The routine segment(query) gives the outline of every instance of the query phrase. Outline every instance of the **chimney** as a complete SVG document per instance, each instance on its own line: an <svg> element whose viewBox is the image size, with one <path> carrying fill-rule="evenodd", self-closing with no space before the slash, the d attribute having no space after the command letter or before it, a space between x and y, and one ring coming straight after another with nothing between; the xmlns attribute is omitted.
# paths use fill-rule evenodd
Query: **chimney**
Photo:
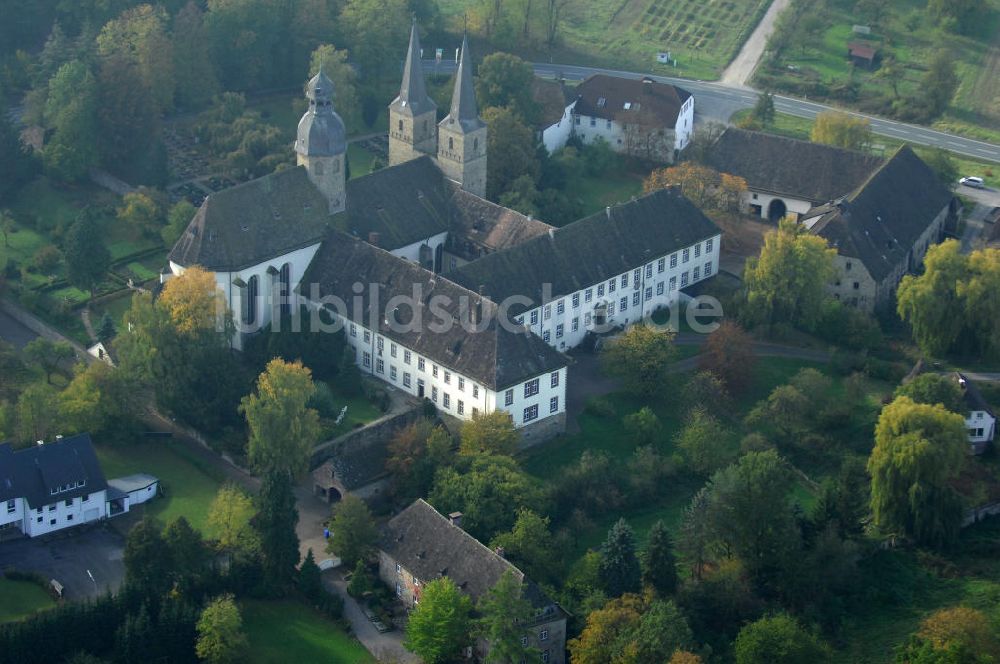
<svg viewBox="0 0 1000 664"><path fill-rule="evenodd" d="M449 514L448 517L450 522L457 527L461 527L462 518L463 516L462 512L455 511Z"/></svg>
<svg viewBox="0 0 1000 664"><path fill-rule="evenodd" d="M373 231L368 233L368 243L374 246L379 246L379 233Z"/></svg>
<svg viewBox="0 0 1000 664"><path fill-rule="evenodd" d="M609 206L607 207L606 208L606 215L609 220L611 219L611 209L613 209Z"/></svg>
<svg viewBox="0 0 1000 664"><path fill-rule="evenodd" d="M550 238L550 239L554 239L555 229L556 228L549 228L548 230L548 234Z"/></svg>
<svg viewBox="0 0 1000 664"><path fill-rule="evenodd" d="M495 554L500 557L503 558L505 557L505 551L504 547L499 546L494 549Z"/></svg>

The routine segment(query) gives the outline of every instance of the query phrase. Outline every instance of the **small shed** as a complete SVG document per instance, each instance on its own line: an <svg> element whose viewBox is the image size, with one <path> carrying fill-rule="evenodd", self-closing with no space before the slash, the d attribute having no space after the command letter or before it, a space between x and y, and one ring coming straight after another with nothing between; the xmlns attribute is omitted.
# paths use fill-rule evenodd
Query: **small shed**
<svg viewBox="0 0 1000 664"><path fill-rule="evenodd" d="M389 484L389 474L384 465L388 454L386 441L379 440L365 445L336 451L330 458L314 470L312 474L315 494L330 504L337 502L349 493L370 502L379 498Z"/></svg>
<svg viewBox="0 0 1000 664"><path fill-rule="evenodd" d="M87 349L88 354L104 362L113 367L116 366L116 363L109 345L102 342L98 341Z"/></svg>
<svg viewBox="0 0 1000 664"><path fill-rule="evenodd" d="M848 57L856 66L863 67L870 70L874 68L878 57L878 46L869 42L859 41L854 41L847 44L848 52Z"/></svg>
<svg viewBox="0 0 1000 664"><path fill-rule="evenodd" d="M129 508L147 501L156 496L158 492L158 478L144 473L140 473L108 480L109 487L115 489L129 498L127 504Z"/></svg>

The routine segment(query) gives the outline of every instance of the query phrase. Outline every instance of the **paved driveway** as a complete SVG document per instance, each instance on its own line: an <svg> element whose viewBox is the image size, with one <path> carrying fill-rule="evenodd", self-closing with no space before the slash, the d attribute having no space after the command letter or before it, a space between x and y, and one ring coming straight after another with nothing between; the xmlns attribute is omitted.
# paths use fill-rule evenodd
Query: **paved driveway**
<svg viewBox="0 0 1000 664"><path fill-rule="evenodd" d="M123 581L125 572L123 561L124 539L106 524L91 526L84 526L36 538L21 538L0 543L0 568L12 567L21 571L36 572L48 579L55 579L64 585L64 597L75 600L99 595L109 590L116 591ZM94 581L89 578L87 569L94 575Z"/></svg>

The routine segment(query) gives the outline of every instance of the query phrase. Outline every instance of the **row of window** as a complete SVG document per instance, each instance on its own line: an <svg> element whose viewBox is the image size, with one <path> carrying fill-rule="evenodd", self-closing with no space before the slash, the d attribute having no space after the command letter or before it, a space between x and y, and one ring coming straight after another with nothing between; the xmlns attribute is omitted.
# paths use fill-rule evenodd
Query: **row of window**
<svg viewBox="0 0 1000 664"><path fill-rule="evenodd" d="M67 484L55 487L50 490L50 495L55 495L59 493L72 490L77 488L86 486L86 480L81 480L67 483Z"/></svg>
<svg viewBox="0 0 1000 664"><path fill-rule="evenodd" d="M446 385L451 385L453 376L451 372L432 363L431 368L432 377L437 378L443 374L443 380ZM384 338L379 336L376 340L376 353L380 358L384 352ZM403 348L403 364L412 365L412 351ZM466 379L462 376L456 376L457 389L463 393L466 388ZM399 348L396 343L390 342L389 354L391 358L397 358ZM424 358L418 356L417 361L418 370L426 373L426 362ZM371 354L365 350L363 363L365 368L371 368ZM376 359L376 373L384 374L384 364L382 359ZM357 337L357 325L352 322L349 326L349 333L351 337ZM472 382L472 398L479 398L479 385ZM363 333L363 339L366 344L371 343L371 333L366 329ZM396 373L395 367L391 366L391 373L394 381Z"/></svg>
<svg viewBox="0 0 1000 664"><path fill-rule="evenodd" d="M694 258L700 258L702 254L702 243L699 242L691 248L685 248L679 254L675 252L669 258L671 268L677 268L679 255L682 264L690 262L692 249ZM653 264L651 263L642 268L633 269L633 288L638 290L640 286L640 278L644 270L646 279L653 278ZM621 288L628 288L628 274L623 274L619 277L615 277L606 283L607 292L615 292L619 283ZM667 257L662 257L656 262L657 273L665 273ZM549 320L552 315L552 304L547 304L542 309L543 320ZM594 293L594 288L588 288L583 293L583 302L588 303L592 301ZM710 238L704 241L704 253L709 254L713 251L714 238ZM556 302L556 315L562 315L565 311L565 299L561 299ZM580 294L576 293L571 296L572 307L577 309L580 305ZM538 310L530 312L530 324L535 326L538 322ZM596 285L597 296L602 298L605 294L605 283ZM705 277L711 274L712 265L709 261L705 267ZM699 268L695 268L696 280ZM518 321L523 324L523 320Z"/></svg>
<svg viewBox="0 0 1000 664"><path fill-rule="evenodd" d="M540 390L540 378L536 378L524 383L524 398L529 398L538 394ZM560 375L559 370L551 373L549 378L550 388L555 388L559 386L560 382ZM509 406L513 404L514 398L514 389L511 388L505 391L505 406Z"/></svg>
<svg viewBox="0 0 1000 664"><path fill-rule="evenodd" d="M681 275L681 287L687 286L691 280L698 281L703 273L706 278L712 275L713 263L709 261L703 265L693 268L690 274L686 271ZM640 297L647 302L653 298L653 286L647 286L642 293L634 292L631 298L631 305L637 307L640 303ZM625 311L629 305L629 299L628 296L619 299L617 306L617 311ZM565 324L557 324L555 328L555 337L558 339L563 337L565 332ZM616 304L613 300L607 303L605 314L614 316L616 309ZM666 283L660 280L656 285L656 296L664 295ZM669 292L677 290L677 277L671 277L669 281ZM579 328L579 317L574 317L571 321L571 331L576 332ZM542 337L546 343L550 343L551 335L550 330L543 330ZM591 313L585 313L585 326L590 326L592 319ZM537 310L532 312L532 319L536 318Z"/></svg>
<svg viewBox="0 0 1000 664"><path fill-rule="evenodd" d="M523 413L523 422L526 423L537 419L539 415L539 406L535 404L524 408ZM549 410L549 415L558 412L559 408L559 397L550 397Z"/></svg>

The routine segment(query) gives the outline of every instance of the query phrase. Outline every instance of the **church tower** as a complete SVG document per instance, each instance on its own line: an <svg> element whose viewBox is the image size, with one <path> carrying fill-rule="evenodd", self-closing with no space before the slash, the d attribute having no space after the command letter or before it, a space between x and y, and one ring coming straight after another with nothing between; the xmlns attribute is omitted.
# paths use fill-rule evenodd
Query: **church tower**
<svg viewBox="0 0 1000 664"><path fill-rule="evenodd" d="M436 151L437 130L436 121L437 106L427 95L421 63L421 50L416 20L412 25L408 51L399 96L389 105L389 165L393 166L416 158L423 155L434 155Z"/></svg>
<svg viewBox="0 0 1000 664"><path fill-rule="evenodd" d="M309 81L307 94L310 106L299 122L295 147L297 165L306 167L310 180L328 200L330 214L335 214L344 210L346 201L345 184L346 132L343 121L333 108L334 85L320 67L319 73Z"/></svg>
<svg viewBox="0 0 1000 664"><path fill-rule="evenodd" d="M479 117L472 78L472 65L466 36L463 41L449 115L438 126L438 165L448 178L459 183L463 189L480 197L485 197L487 169L487 127Z"/></svg>

